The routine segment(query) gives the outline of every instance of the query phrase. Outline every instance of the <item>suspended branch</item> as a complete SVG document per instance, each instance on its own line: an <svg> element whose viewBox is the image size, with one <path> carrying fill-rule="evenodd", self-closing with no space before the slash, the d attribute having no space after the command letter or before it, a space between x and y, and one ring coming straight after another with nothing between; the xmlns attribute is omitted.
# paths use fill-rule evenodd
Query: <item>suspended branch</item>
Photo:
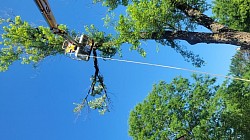
<svg viewBox="0 0 250 140"><path fill-rule="evenodd" d="M65 31L58 28L58 25L55 18L53 13L47 0L34 0L41 13L45 19L51 30L51 32L64 38L64 41L62 45L62 49L64 49L66 55L68 55L73 59L88 61L89 61L90 55L92 51L94 56L93 60L94 64L95 72L91 79L92 83L88 92L82 102L78 104L77 105L73 112L79 113L85 105L86 105L93 109L98 109L98 111L102 114L103 114L107 111L109 111L108 107L110 100L107 94L106 87L104 84L103 77L100 73L99 67L98 66L97 55L96 50L98 45L95 41L84 34L80 35L80 37L76 37L74 38L71 36ZM89 95L93 96L94 98L93 100L89 100Z"/></svg>

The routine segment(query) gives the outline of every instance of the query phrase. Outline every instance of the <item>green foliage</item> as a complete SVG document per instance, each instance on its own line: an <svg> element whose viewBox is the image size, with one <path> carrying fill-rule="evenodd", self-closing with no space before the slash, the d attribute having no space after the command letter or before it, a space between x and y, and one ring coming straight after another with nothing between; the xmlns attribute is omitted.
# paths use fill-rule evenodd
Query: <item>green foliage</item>
<svg viewBox="0 0 250 140"><path fill-rule="evenodd" d="M1 47L0 56L0 71L6 71L12 63L18 60L21 60L22 64L28 64L32 63L35 65L42 60L48 56L65 53L61 46L64 40L61 36L56 35L51 32L49 28L41 26L36 28L32 26L25 21L22 21L20 16L16 16L14 20L10 19L1 19L0 22L3 26L3 30L2 39L3 39L0 43L6 47ZM120 47L116 47L114 43L112 43L112 39L111 35L105 36L105 33L98 31L92 24L90 27L86 27L86 31L88 34L90 39L94 40L97 48L101 53L101 57L111 57L116 54ZM58 28L67 32L72 36L76 36L76 32L69 32L66 25L59 25Z"/></svg>
<svg viewBox="0 0 250 140"><path fill-rule="evenodd" d="M231 136L231 138L235 139L237 138L246 139L250 137L250 132L249 128L250 118L249 116L250 112L250 89L249 82L246 86L243 81L232 81L220 94L223 100L224 109L221 115L221 121L224 125L224 129L225 129L227 134Z"/></svg>
<svg viewBox="0 0 250 140"><path fill-rule="evenodd" d="M180 77L176 78L170 83L161 82L158 84L153 86L153 90L143 102L136 105L135 109L131 111L129 121L129 134L135 139L175 139L180 136L185 135L189 139L246 139L250 137L250 132L249 128L250 120L249 113L250 115L250 83L237 80L231 80L233 81L226 80L220 87L215 85L215 80L208 77L193 75L193 81ZM249 59L249 51L244 52L239 52L233 57L230 69L230 75L242 78L250 79L250 74L249 70L250 66Z"/></svg>
<svg viewBox="0 0 250 140"><path fill-rule="evenodd" d="M250 131L248 125L249 127L250 119L249 115L250 113L250 83L237 80L227 81L227 86L223 88L219 94L222 97L224 109L221 116L222 123L226 124L224 129L227 130L228 135L235 139L238 138L242 139L246 139L250 137ZM237 54L233 57L230 68L230 75L240 77L238 78L243 78L250 79L250 74L249 70L250 70L249 52L247 51L245 52L237 52Z"/></svg>
<svg viewBox="0 0 250 140"><path fill-rule="evenodd" d="M127 16L121 15L120 14L120 18L116 27L116 29L119 35L117 42L118 44L127 43L131 44L131 50L137 50L141 55L145 57L146 53L141 47L141 40L154 39L161 44L170 46L180 52L186 60L192 61L194 65L198 67L203 65L204 61L190 52L184 50L180 50L179 44L172 40L162 39L161 37L164 31L173 31L173 32L182 30L189 31L193 31L197 26L196 22L185 15L183 12L176 8L175 3L186 3L193 7L197 8L202 12L207 9L207 5L204 0L195 1L191 0L189 1L179 0L174 3L172 0L163 0L165 1L157 0L150 1L148 0L137 0L127 6Z"/></svg>
<svg viewBox="0 0 250 140"><path fill-rule="evenodd" d="M6 47L1 47L0 56L0 71L6 71L11 64L15 61L17 60L21 60L23 65L24 64L28 64L32 62L32 63L36 64L43 59L48 56L52 55L61 54L64 52L62 48L61 47L63 41L63 37L57 36L52 33L51 33L50 29L42 26L40 26L37 28L33 27L25 21L22 21L20 16L16 16L14 20L10 19L2 19L1 22L3 26L3 32L2 36L3 42L2 40L1 44ZM65 27L62 26L60 27L65 28Z"/></svg>
<svg viewBox="0 0 250 140"><path fill-rule="evenodd" d="M242 52L238 51L234 56L231 62L230 69L230 74L233 76L242 77L245 73L246 75L246 72L250 71L250 56L249 51Z"/></svg>
<svg viewBox="0 0 250 140"><path fill-rule="evenodd" d="M116 21L115 18L116 16L114 12L110 12L107 14L106 15L104 18L101 19L104 21L104 25L106 28L113 27L116 25Z"/></svg>
<svg viewBox="0 0 250 140"><path fill-rule="evenodd" d="M87 33L88 37L94 40L96 45L95 45L100 52L102 57L111 57L115 55L119 50L120 46L115 44L113 40L113 38L111 34L107 35L105 35L105 33L100 31L97 29L96 29L94 25L89 26L85 26L85 30Z"/></svg>
<svg viewBox="0 0 250 140"><path fill-rule="evenodd" d="M214 15L215 13L215 18L221 23L233 29L249 32L250 30L249 25L250 27L250 1L248 0L215 0L214 2L213 11Z"/></svg>
<svg viewBox="0 0 250 140"><path fill-rule="evenodd" d="M221 125L218 120L220 111L219 109L220 98L214 96L219 87L214 84L216 80L212 78L193 75L193 82L191 82L187 79L180 77L175 78L172 82L168 84L164 82L160 82L159 84L153 86L153 90L143 102L138 104L131 112L129 120L129 135L133 137L133 139L175 139L183 135L184 135L189 139L215 139L222 138L221 133L218 133L220 129Z"/></svg>
<svg viewBox="0 0 250 140"><path fill-rule="evenodd" d="M163 44L168 44L166 45L170 46L175 49L176 52L182 55L185 60L185 61L190 62L191 62L194 66L199 67L203 66L205 63L205 61L201 58L200 57L200 56L195 54L191 51L187 50L185 46L181 45L176 41L167 41L163 42L159 41Z"/></svg>
<svg viewBox="0 0 250 140"><path fill-rule="evenodd" d="M103 6L109 7L111 9L109 10L114 10L116 8L120 5L122 5L127 6L129 1L130 0L93 0L94 3L101 2L102 2Z"/></svg>
<svg viewBox="0 0 250 140"><path fill-rule="evenodd" d="M20 48L19 47L17 51L14 50L12 46L8 47L10 48L2 48L0 54L0 72L8 70L9 65L10 65L15 61L19 59L19 55L21 52Z"/></svg>
<svg viewBox="0 0 250 140"><path fill-rule="evenodd" d="M175 7L175 3L182 3L186 3L197 8L202 12L203 12L207 9L207 5L204 0L179 0L174 2L171 0L163 0L165 1L157 0L150 1L148 0L137 0L130 4L129 4L127 8L127 12L128 16L121 16L118 25L117 29L121 34L126 33L124 34L129 33L133 30L135 36L140 36L142 31L143 32L149 32L147 33L151 34L154 32L159 32L166 30L170 30L174 31L181 30L191 31L195 29L196 25L196 24L193 20L186 16L183 12L179 10Z"/></svg>
<svg viewBox="0 0 250 140"><path fill-rule="evenodd" d="M81 103L73 103L77 106L74 108L74 112L79 114L86 105L91 109L96 110L102 115L103 115L108 111L109 111L110 100L108 96L107 95L106 90L106 86L105 86L103 81L103 77L99 75L100 76L95 77L94 75L91 79L92 85L87 95L82 101ZM88 96L90 95L91 97ZM89 101L87 100L90 99Z"/></svg>
<svg viewBox="0 0 250 140"><path fill-rule="evenodd" d="M94 99L88 102L88 106L89 105L91 109L98 109L98 111L101 115L106 114L104 113L108 111L108 103L106 101L107 97L105 93L104 95L103 95L100 97Z"/></svg>

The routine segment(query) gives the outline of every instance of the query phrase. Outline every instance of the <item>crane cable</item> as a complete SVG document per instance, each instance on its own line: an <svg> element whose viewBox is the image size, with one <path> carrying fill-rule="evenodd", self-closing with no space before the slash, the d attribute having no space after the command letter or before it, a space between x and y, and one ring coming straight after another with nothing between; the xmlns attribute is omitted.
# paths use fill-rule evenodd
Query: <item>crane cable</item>
<svg viewBox="0 0 250 140"><path fill-rule="evenodd" d="M228 79L237 80L248 82L250 82L250 80L248 79L241 78L237 77L228 76L220 74L216 74L202 71L195 70L184 68L177 67L165 65L157 64L142 62L135 61L122 59L109 58L94 56L90 56L88 57L94 58L106 60L109 60L121 62L130 63L144 65L159 67L171 69L182 70L182 71L186 71L194 73L206 74L207 75L218 77L222 77L227 79L228 77Z"/></svg>

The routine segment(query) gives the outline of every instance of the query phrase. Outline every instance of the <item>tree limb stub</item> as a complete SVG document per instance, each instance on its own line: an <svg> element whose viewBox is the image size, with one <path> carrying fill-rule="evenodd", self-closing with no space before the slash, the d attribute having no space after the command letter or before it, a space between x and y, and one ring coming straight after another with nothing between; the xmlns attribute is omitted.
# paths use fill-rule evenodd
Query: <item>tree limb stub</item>
<svg viewBox="0 0 250 140"><path fill-rule="evenodd" d="M211 44L209 43L224 44L229 44L239 46L241 46L241 49L250 49L250 33L244 32L238 32L240 31L234 32L227 32L215 33L195 32L179 31L175 32L171 31L165 31L162 33L155 32L150 35L148 34L150 33L143 32L145 33L141 33L141 39L153 39L158 40L162 39L173 40L177 39L182 40L188 41L187 42L192 45L200 43L204 43Z"/></svg>

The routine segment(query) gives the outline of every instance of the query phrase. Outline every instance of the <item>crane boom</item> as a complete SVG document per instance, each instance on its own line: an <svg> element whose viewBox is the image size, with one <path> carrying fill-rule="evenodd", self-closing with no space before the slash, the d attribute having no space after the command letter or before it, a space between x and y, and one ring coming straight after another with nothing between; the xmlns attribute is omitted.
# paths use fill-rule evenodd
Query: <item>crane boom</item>
<svg viewBox="0 0 250 140"><path fill-rule="evenodd" d="M62 43L62 48L65 49L65 54L70 54L74 53L76 58L82 60L88 61L90 57L89 57L93 48L93 41L89 42L88 37L84 35L81 35L80 39L79 37L79 42L73 39L68 33L63 30L58 29L58 25L52 12L49 5L48 0L34 0L39 9L44 17L46 21L50 27L53 33L62 36L65 40L63 44ZM88 44L91 43L91 45Z"/></svg>
<svg viewBox="0 0 250 140"><path fill-rule="evenodd" d="M49 25L51 29L52 28L53 30L53 28L57 28L58 25L57 24L54 16L50 8L49 4L47 0L35 0L36 3L42 14Z"/></svg>
<svg viewBox="0 0 250 140"><path fill-rule="evenodd" d="M64 38L70 42L75 45L78 45L78 42L77 42L70 36L64 31L59 29L58 26L58 25L53 14L53 13L50 8L49 4L47 0L34 0L39 9L44 17L46 21L50 27L53 32L54 33L60 35Z"/></svg>

